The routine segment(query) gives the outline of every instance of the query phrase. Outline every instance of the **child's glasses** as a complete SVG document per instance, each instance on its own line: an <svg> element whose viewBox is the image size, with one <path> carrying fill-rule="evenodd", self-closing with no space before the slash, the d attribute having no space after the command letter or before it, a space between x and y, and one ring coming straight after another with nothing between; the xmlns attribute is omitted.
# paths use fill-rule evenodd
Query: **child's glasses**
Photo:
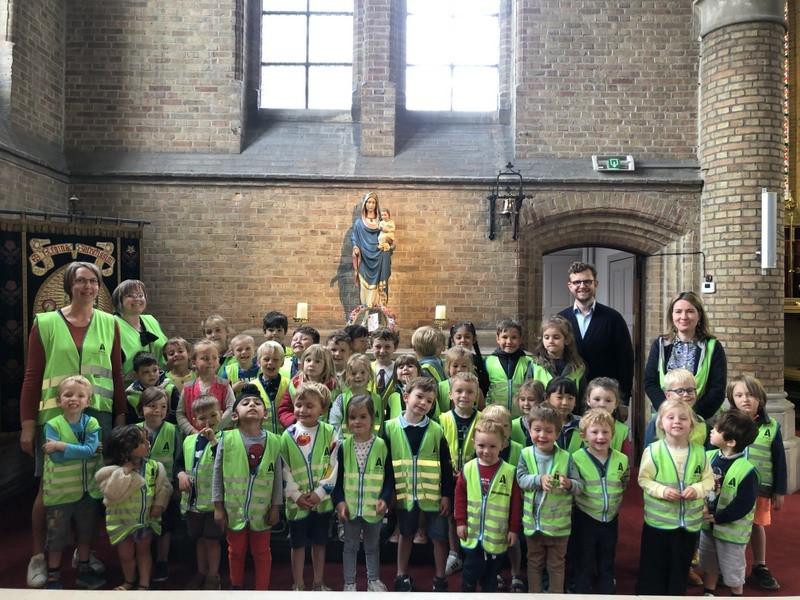
<svg viewBox="0 0 800 600"><path fill-rule="evenodd" d="M696 394L696 388L675 388L673 389L669 389L666 391L674 393L680 396L687 395L692 395Z"/></svg>

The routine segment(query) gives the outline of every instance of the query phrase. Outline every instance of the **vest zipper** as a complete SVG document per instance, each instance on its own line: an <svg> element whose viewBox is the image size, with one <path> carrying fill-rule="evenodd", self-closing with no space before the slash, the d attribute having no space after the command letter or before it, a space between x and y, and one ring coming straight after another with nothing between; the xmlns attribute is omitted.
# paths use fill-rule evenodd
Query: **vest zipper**
<svg viewBox="0 0 800 600"><path fill-rule="evenodd" d="M608 495L607 474L607 470L610 465L607 462L606 469L606 473L600 478L603 497L603 501L602 522L607 522L608 516Z"/></svg>
<svg viewBox="0 0 800 600"><path fill-rule="evenodd" d="M244 506L243 511L243 515L246 522L249 523L249 509L252 498L252 491L254 483L256 473L251 472L249 475ZM259 469L256 467L256 471Z"/></svg>
<svg viewBox="0 0 800 600"><path fill-rule="evenodd" d="M367 467L369 463L371 452L375 442L375 438L373 436L372 442L368 451L364 466L363 472L359 467L359 483L358 488L357 511L357 517L363 517L363 493L364 481ZM355 440L353 443L353 451L355 455ZM356 456L356 463L358 466L358 461Z"/></svg>
<svg viewBox="0 0 800 600"><path fill-rule="evenodd" d="M493 475L487 486L486 493L483 492L483 487L480 481L480 463L477 464L478 483L481 487L481 492L482 496L481 501L480 526L479 533L479 541L483 544L485 520L485 512L489 494L491 490L495 478L499 472L499 466Z"/></svg>
<svg viewBox="0 0 800 600"><path fill-rule="evenodd" d="M141 505L139 521L141 525L145 525L146 500L147 488L146 463L143 463L140 468L140 472L145 480L145 485L140 489Z"/></svg>

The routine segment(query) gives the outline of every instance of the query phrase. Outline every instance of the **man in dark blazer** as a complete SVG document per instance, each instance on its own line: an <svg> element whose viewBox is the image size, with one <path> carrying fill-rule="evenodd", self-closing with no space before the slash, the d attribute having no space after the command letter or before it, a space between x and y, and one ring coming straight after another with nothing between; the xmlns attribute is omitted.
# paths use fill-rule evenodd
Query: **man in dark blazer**
<svg viewBox="0 0 800 600"><path fill-rule="evenodd" d="M587 382L596 377L603 376L616 379L620 387L620 399L619 416L621 420L626 420L633 379L634 362L633 349L627 325L621 314L612 308L596 302L596 293L598 285L596 269L593 265L576 261L570 267L568 273L568 289L574 300L574 305L565 309L558 314L569 320L572 326L578 350L587 367Z"/></svg>

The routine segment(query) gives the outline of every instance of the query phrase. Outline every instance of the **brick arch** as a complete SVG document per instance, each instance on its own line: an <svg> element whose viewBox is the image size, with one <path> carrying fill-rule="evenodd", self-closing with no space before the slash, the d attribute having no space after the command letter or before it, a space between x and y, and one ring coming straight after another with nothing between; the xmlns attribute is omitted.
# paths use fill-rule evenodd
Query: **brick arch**
<svg viewBox="0 0 800 600"><path fill-rule="evenodd" d="M520 317L525 325L530 343L541 314L542 255L569 248L590 246L612 248L643 256L657 254L667 249L683 249L681 242L694 239L698 227L699 207L699 195L694 192L681 193L649 192L612 192L536 195L523 209L520 220L519 253L520 259L518 264Z"/></svg>

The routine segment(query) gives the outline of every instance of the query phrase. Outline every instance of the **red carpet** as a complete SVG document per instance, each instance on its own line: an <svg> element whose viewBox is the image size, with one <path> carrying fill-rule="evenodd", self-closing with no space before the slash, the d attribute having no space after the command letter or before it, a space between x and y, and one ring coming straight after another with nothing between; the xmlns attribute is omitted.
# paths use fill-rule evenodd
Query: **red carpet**
<svg viewBox="0 0 800 600"><path fill-rule="evenodd" d="M773 524L768 530L768 565L781 584L780 592L770 593L745 585L745 596L791 596L800 595L800 578L796 566L798 544L796 524L800 523L800 493L787 497L783 510L773 514ZM26 569L30 554L29 523L29 509L33 495L29 494L0 505L3 514L2 537L3 542L0 546L0 587L25 587ZM633 594L637 572L642 518L642 506L641 493L634 480L629 487L620 517L620 533L617 554L617 570L618 594ZM185 542L173 546L170 581L159 585L160 589L182 589L194 571L193 551ZM433 573L432 555L429 547L417 546L414 551L410 573L419 591L430 591ZM291 590L291 575L286 547L273 547L272 589ZM100 536L96 551L109 567L107 589L119 584L122 580L115 551L110 546L106 537ZM341 590L342 583L341 566L339 560L340 544L329 544L329 560L326 570L326 581L334 590ZM395 546L386 543L383 547L381 577L391 590L395 574L394 552ZM366 578L362 557L360 562L358 589L366 589ZM460 573L449 577L450 591L460 591ZM67 565L64 569L63 579L67 587L72 586L72 569ZM309 561L306 572L306 585L310 588L311 570ZM702 588L689 588L689 595L702 595ZM720 588L717 595L728 595L727 589Z"/></svg>

